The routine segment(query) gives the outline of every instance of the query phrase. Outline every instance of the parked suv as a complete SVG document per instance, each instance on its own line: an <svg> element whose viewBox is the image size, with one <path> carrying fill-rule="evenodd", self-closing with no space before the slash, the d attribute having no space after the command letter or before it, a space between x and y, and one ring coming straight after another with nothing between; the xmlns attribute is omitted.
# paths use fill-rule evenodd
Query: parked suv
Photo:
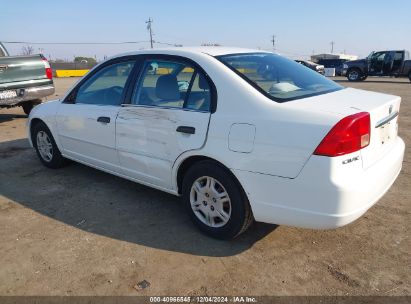
<svg viewBox="0 0 411 304"><path fill-rule="evenodd" d="M382 51L372 52L367 58L344 63L343 68L343 76L346 76L349 81L360 81L364 80L369 76L384 76L403 77L407 77L411 80L411 62L409 52L404 50L391 50L389 51Z"/></svg>

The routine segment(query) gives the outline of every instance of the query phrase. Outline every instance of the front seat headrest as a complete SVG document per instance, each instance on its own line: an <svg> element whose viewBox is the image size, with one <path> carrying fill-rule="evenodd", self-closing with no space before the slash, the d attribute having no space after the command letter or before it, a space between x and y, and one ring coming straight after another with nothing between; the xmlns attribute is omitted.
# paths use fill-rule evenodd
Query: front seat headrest
<svg viewBox="0 0 411 304"><path fill-rule="evenodd" d="M168 75L163 75L158 78L156 83L156 87L155 91L156 95L159 99L166 100L176 100L180 99L180 94L177 80L176 76L171 74L166 74Z"/></svg>

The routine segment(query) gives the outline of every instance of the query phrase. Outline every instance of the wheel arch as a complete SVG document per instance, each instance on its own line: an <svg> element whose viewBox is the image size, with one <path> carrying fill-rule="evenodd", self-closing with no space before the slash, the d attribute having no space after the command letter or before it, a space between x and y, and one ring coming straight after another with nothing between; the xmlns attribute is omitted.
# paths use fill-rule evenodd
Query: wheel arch
<svg viewBox="0 0 411 304"><path fill-rule="evenodd" d="M34 147L34 143L33 132L34 127L40 123L42 123L48 128L52 135L55 141L58 148L61 149L60 144L55 135L52 128L47 121L39 117L35 117L31 119L28 126L28 138L32 147Z"/></svg>
<svg viewBox="0 0 411 304"><path fill-rule="evenodd" d="M29 121L28 130L28 138L32 146L34 147L33 128L40 123L45 123L43 124L47 125L43 120L37 117L34 118L33 118ZM48 126L47 127L50 129Z"/></svg>
<svg viewBox="0 0 411 304"><path fill-rule="evenodd" d="M347 79L350 81L361 81L361 79L364 75L364 72L361 67L355 66L351 67L350 66L347 70ZM352 72L353 71L357 71L358 73L358 78L355 80L351 80L349 77L350 72Z"/></svg>
<svg viewBox="0 0 411 304"><path fill-rule="evenodd" d="M188 156L180 160L176 166L174 177L175 176L174 182L177 192L180 196L182 193L182 184L184 177L185 173L194 165L202 161L210 161L220 166L229 172L244 192L244 193L248 199L248 196L244 188L239 179L225 164L218 160L212 157L204 155L188 155Z"/></svg>

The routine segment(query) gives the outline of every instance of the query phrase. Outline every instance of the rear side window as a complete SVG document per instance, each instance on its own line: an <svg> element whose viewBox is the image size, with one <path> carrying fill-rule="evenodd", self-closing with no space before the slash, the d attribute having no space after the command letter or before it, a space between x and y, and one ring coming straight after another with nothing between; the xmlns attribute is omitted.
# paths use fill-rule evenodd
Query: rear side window
<svg viewBox="0 0 411 304"><path fill-rule="evenodd" d="M186 104L186 108L195 110L204 111L208 111L210 107L211 99L211 93L209 84L207 80L203 74L197 72L193 81L190 92Z"/></svg>
<svg viewBox="0 0 411 304"><path fill-rule="evenodd" d="M121 101L121 97L128 78L134 65L134 60L129 62L122 62L113 64L105 67L98 71L88 79L79 87L75 101L77 103L84 104L107 105L119 105Z"/></svg>
<svg viewBox="0 0 411 304"><path fill-rule="evenodd" d="M267 53L246 53L242 54L238 54L219 56L217 58L233 70L266 96L278 102L282 102L323 94L342 89L343 87L312 70L305 67L298 63L275 54Z"/></svg>
<svg viewBox="0 0 411 304"><path fill-rule="evenodd" d="M165 61L149 60L144 63L142 74L133 94L132 103L138 105L156 106L161 107L187 109L203 111L208 111L210 106L210 88L207 80L200 71L187 63L175 61Z"/></svg>

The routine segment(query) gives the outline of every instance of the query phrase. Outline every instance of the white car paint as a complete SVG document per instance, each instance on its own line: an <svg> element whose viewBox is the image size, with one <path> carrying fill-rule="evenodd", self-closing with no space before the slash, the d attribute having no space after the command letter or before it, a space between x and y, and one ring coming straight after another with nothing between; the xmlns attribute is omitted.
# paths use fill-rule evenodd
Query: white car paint
<svg viewBox="0 0 411 304"><path fill-rule="evenodd" d="M180 165L191 156L203 156L216 160L231 170L247 194L256 221L310 228L334 228L350 223L369 209L389 188L401 170L405 144L398 136L397 118L393 119L384 134L374 126L391 111L399 111L400 97L348 88L335 92L282 103L277 103L263 95L230 69L212 56L262 51L214 47L210 48L180 48L137 52L121 55L156 54L176 55L189 58L199 64L214 82L218 93L217 110L212 114L200 112L137 106L111 107L97 109L84 105L84 109L70 109L60 100L43 104L33 109L29 118L29 129L33 119L43 120L49 127L63 156L128 179L177 195L179 194L177 178ZM313 151L334 125L344 117L365 110L371 114L371 142L369 146L354 153L337 157L315 156ZM176 126L183 125L196 126L196 135L175 133ZM115 122L115 128L95 123L95 119L103 113ZM387 143L381 144L381 136L387 136ZM351 163L346 161L355 158Z"/></svg>
<svg viewBox="0 0 411 304"><path fill-rule="evenodd" d="M102 116L110 118L114 123L118 114L119 106L104 106L85 104L76 104L76 107L70 104L61 103L56 114L57 128L57 132L62 149L67 157L80 160L86 163L91 163L99 167L104 167L108 170L121 173L116 148L116 131L115 124L111 123L107 124L97 122L97 118Z"/></svg>
<svg viewBox="0 0 411 304"><path fill-rule="evenodd" d="M202 148L206 139L208 126L210 117L210 113L191 111L183 111L179 109L175 109L152 107L143 107L128 106L120 108L118 115L116 124L117 132L116 143L118 155L123 173L134 178L169 189L173 189L172 177L171 172L174 163L178 156L187 151L196 150ZM192 135L180 133L176 132L177 127L182 125L193 126L197 132Z"/></svg>

